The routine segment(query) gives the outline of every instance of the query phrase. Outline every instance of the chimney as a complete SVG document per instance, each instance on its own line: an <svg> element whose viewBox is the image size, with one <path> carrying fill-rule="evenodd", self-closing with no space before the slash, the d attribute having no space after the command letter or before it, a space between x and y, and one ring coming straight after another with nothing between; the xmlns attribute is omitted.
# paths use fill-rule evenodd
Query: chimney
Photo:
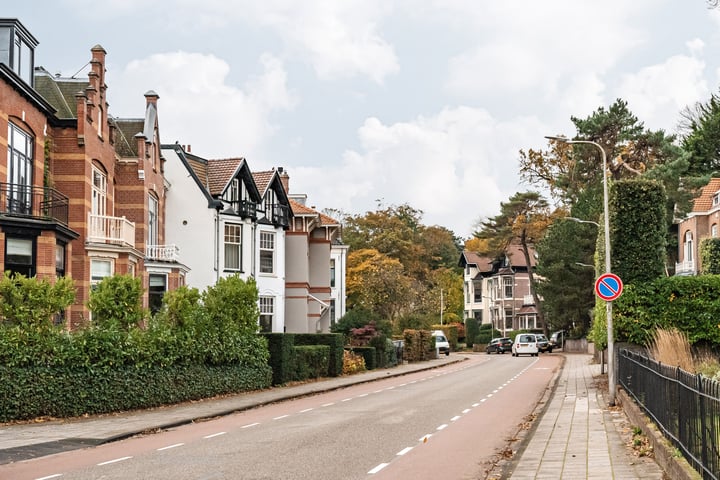
<svg viewBox="0 0 720 480"><path fill-rule="evenodd" d="M289 192L289 177L288 173L284 170L284 167L278 167L278 171L280 174L280 179L284 189L287 195Z"/></svg>
<svg viewBox="0 0 720 480"><path fill-rule="evenodd" d="M155 92L152 90L147 91L144 95L146 99L146 105L152 105L150 104L157 106L157 100L159 99L159 95Z"/></svg>

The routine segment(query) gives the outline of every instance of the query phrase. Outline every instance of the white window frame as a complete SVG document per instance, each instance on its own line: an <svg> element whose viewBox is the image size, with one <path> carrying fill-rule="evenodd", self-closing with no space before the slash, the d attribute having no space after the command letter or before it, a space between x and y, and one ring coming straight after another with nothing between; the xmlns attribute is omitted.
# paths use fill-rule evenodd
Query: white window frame
<svg viewBox="0 0 720 480"><path fill-rule="evenodd" d="M95 286L100 283L103 279L113 275L114 273L114 259L106 258L91 258L90 283L91 287ZM99 271L96 267L101 264L108 265L107 272L105 270ZM97 272L100 275L96 275Z"/></svg>
<svg viewBox="0 0 720 480"><path fill-rule="evenodd" d="M274 323L275 315L274 307L275 301L275 297L269 296L259 296L258 301L258 305L260 314L259 319L259 324L262 328L263 323L262 320L265 316L265 318L269 319L269 324L270 328L266 331L272 332Z"/></svg>
<svg viewBox="0 0 720 480"><path fill-rule="evenodd" d="M147 245L158 246L158 220L159 202L157 198L150 193L148 203L148 220L147 241Z"/></svg>
<svg viewBox="0 0 720 480"><path fill-rule="evenodd" d="M224 228L224 262L223 260L224 269L230 271L242 271L242 236L243 232L241 224L229 223L225 223ZM229 260L231 256L227 254L230 249L235 249L237 257L237 265L229 265Z"/></svg>
<svg viewBox="0 0 720 480"><path fill-rule="evenodd" d="M275 232L260 231L259 251L260 259L259 265L260 273L267 274L275 274L275 254L276 236ZM266 270L263 260L269 260L270 262L270 269Z"/></svg>
<svg viewBox="0 0 720 480"><path fill-rule="evenodd" d="M684 260L689 262L693 261L693 235L691 231L686 231L684 238L685 248L685 252Z"/></svg>
<svg viewBox="0 0 720 480"><path fill-rule="evenodd" d="M503 282L502 280L503 290L503 298L513 298L514 292L514 287L513 283L514 281L512 276L503 276Z"/></svg>
<svg viewBox="0 0 720 480"><path fill-rule="evenodd" d="M92 166L92 190L91 213L94 215L105 216L107 211L107 175L95 166Z"/></svg>

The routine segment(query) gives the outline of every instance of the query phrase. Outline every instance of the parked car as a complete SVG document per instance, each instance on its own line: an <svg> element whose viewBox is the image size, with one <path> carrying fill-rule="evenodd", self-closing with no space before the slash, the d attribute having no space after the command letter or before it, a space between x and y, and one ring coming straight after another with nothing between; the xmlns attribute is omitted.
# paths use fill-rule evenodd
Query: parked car
<svg viewBox="0 0 720 480"><path fill-rule="evenodd" d="M512 356L518 356L522 354L526 354L532 356L538 356L538 348L536 335L529 333L517 334L512 345Z"/></svg>
<svg viewBox="0 0 720 480"><path fill-rule="evenodd" d="M487 354L494 353L504 354L505 352L509 352L512 350L512 346L513 342L511 338L507 337L502 337L490 340L492 341L487 345L485 350Z"/></svg>
<svg viewBox="0 0 720 480"><path fill-rule="evenodd" d="M544 334L535 334L538 346L538 351L541 353L552 353L553 347L547 338Z"/></svg>
<svg viewBox="0 0 720 480"><path fill-rule="evenodd" d="M567 332L561 330L555 332L551 334L549 341L553 348L563 348L564 343L567 337Z"/></svg>
<svg viewBox="0 0 720 480"><path fill-rule="evenodd" d="M435 339L435 346L439 353L444 353L447 357L450 352L450 346L448 341L443 331L439 330L432 331L432 335Z"/></svg>

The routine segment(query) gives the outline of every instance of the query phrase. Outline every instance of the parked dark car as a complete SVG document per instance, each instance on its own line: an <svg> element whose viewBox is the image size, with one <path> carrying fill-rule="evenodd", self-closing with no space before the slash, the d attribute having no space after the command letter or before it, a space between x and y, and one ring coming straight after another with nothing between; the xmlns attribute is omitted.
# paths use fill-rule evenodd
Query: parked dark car
<svg viewBox="0 0 720 480"><path fill-rule="evenodd" d="M486 353L498 353L503 354L506 352L510 352L512 348L512 339L507 337L498 338L492 339L490 343L486 347Z"/></svg>
<svg viewBox="0 0 720 480"><path fill-rule="evenodd" d="M538 350L541 353L552 353L553 346L544 334L534 334L536 335Z"/></svg>

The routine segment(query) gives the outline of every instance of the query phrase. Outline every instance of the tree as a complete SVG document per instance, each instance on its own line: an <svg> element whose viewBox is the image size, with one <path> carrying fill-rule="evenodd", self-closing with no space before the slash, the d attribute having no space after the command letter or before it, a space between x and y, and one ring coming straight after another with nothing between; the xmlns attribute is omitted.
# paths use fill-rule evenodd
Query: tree
<svg viewBox="0 0 720 480"><path fill-rule="evenodd" d="M533 298L538 311L538 319L546 335L549 333L542 309L530 257L530 245L534 245L544 234L549 224L550 216L548 203L538 192L518 192L510 198L508 202L501 203L501 214L481 223L481 229L473 234L477 237L488 240L492 250L497 256L505 251L513 240L519 240L528 270L528 274Z"/></svg>
<svg viewBox="0 0 720 480"><path fill-rule="evenodd" d="M398 260L389 257L373 249L362 249L349 253L347 268L347 292L349 308L361 308L376 315L381 319L385 319L393 321L406 310L412 309L415 302L411 293L412 279L406 276L403 266Z"/></svg>

